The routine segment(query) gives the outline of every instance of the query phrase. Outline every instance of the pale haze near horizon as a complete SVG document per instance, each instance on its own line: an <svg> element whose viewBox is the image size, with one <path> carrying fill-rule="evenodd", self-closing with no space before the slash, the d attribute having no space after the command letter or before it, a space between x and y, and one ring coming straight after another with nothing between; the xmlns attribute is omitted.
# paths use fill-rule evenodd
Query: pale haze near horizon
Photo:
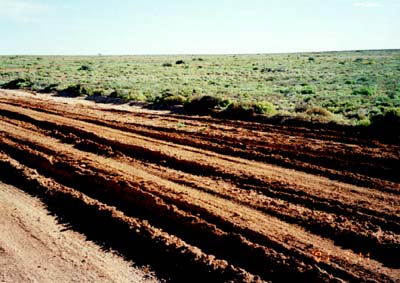
<svg viewBox="0 0 400 283"><path fill-rule="evenodd" d="M200 1L188 0L168 0L139 1L118 0L114 1L74 0L65 1L57 0L0 0L0 55L13 55L17 54L42 55L151 54L212 54L273 53L348 50L373 49L400 49L400 0L353 1L349 0L324 1L308 0L291 1L285 0L250 0L246 1L232 0L204 0Z"/></svg>

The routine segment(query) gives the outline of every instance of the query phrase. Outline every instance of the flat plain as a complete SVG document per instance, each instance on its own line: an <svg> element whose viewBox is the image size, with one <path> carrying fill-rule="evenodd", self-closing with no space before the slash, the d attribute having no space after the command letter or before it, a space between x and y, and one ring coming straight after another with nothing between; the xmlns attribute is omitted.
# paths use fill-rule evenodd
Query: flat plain
<svg viewBox="0 0 400 283"><path fill-rule="evenodd" d="M182 105L202 96L210 96L223 100L212 106L222 110L227 109L237 102L245 108L254 108L257 113L269 115L275 114L296 116L307 120L356 125L369 125L372 119L389 111L396 112L400 117L400 50L380 50L376 51L363 51L275 54L242 55L122 56L25 56L0 56L0 86L20 78L27 81L11 84L11 88L22 88L38 91L61 91L66 90L74 95L104 96L160 104L164 106Z"/></svg>

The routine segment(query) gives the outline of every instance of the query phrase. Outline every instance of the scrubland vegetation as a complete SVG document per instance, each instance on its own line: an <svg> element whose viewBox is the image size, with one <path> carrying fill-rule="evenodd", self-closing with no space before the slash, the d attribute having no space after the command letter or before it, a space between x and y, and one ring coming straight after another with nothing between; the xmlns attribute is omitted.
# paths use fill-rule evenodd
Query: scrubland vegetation
<svg viewBox="0 0 400 283"><path fill-rule="evenodd" d="M270 115L283 115L311 121L367 126L388 116L390 121L399 119L400 107L400 50L385 50L379 51L328 52L320 53L257 55L207 55L161 56L25 56L0 56L0 84L3 88L22 89L54 93L70 96L100 96L137 101L149 102L153 108L176 109L195 114L207 114L211 112L224 113L231 117L246 117L258 114Z"/></svg>

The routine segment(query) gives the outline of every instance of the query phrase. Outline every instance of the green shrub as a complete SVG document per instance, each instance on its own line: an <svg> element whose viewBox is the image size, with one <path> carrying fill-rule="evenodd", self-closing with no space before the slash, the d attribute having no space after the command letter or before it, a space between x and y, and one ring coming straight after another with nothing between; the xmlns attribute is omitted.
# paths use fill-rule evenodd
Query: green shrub
<svg viewBox="0 0 400 283"><path fill-rule="evenodd" d="M309 104L304 102L300 102L295 105L294 111L297 113L303 113L307 111L308 108L309 110Z"/></svg>
<svg viewBox="0 0 400 283"><path fill-rule="evenodd" d="M78 70L79 71L92 71L92 68L88 65L83 65L79 67Z"/></svg>
<svg viewBox="0 0 400 283"><path fill-rule="evenodd" d="M384 108L391 107L393 106L392 101L387 95L378 95L374 97L374 105L381 108L384 107Z"/></svg>
<svg viewBox="0 0 400 283"><path fill-rule="evenodd" d="M229 105L233 103L233 101L229 99L222 99L218 105L217 107L221 109L227 109L225 108L229 107Z"/></svg>
<svg viewBox="0 0 400 283"><path fill-rule="evenodd" d="M223 100L219 102L217 107L221 108L225 108L222 113L230 118L234 119L247 118L257 114L272 115L276 113L276 109L272 104L268 102L248 103L243 103L233 102L229 100Z"/></svg>
<svg viewBox="0 0 400 283"><path fill-rule="evenodd" d="M148 96L145 95L142 90L138 89L134 88L136 89L133 89L129 90L129 100L132 100L137 102L141 101L142 102L148 101L146 102L154 102L155 98Z"/></svg>
<svg viewBox="0 0 400 283"><path fill-rule="evenodd" d="M400 140L400 106L395 108L391 108L387 109L381 114L376 115L371 118L371 123L370 127L372 128L374 132L379 134L382 137L388 138L398 143Z"/></svg>
<svg viewBox="0 0 400 283"><path fill-rule="evenodd" d="M186 102L186 98L185 97L181 95L177 95L173 93L168 89L167 89L163 91L160 96L157 96L154 100L154 104L158 106L165 107L175 106L178 105L182 105Z"/></svg>
<svg viewBox="0 0 400 283"><path fill-rule="evenodd" d="M320 107L313 107L306 110L306 114L310 116L328 117L331 117L333 114L328 110L324 108Z"/></svg>
<svg viewBox="0 0 400 283"><path fill-rule="evenodd" d="M368 82L369 80L369 79L365 77L361 77L357 79L357 82L362 82L360 83L364 82Z"/></svg>
<svg viewBox="0 0 400 283"><path fill-rule="evenodd" d="M384 111L384 116L387 117L394 118L396 119L400 118L400 107L392 107L394 108L389 108Z"/></svg>
<svg viewBox="0 0 400 283"><path fill-rule="evenodd" d="M258 114L271 115L276 114L276 110L273 104L269 103L271 102L260 102L252 104L252 107L255 113Z"/></svg>
<svg viewBox="0 0 400 283"><path fill-rule="evenodd" d="M184 96L180 95L170 95L172 96L161 97L157 97L155 100L155 104L166 106L182 105L185 103L186 99Z"/></svg>
<svg viewBox="0 0 400 283"><path fill-rule="evenodd" d="M237 103L236 101L235 103L231 103L226 109L224 112L227 115L231 118L235 119L246 118L253 116L255 112L253 107L249 104Z"/></svg>
<svg viewBox="0 0 400 283"><path fill-rule="evenodd" d="M22 89L29 88L34 84L28 79L22 78L19 78L12 80L2 85L2 88L7 89Z"/></svg>
<svg viewBox="0 0 400 283"><path fill-rule="evenodd" d="M162 66L165 67L172 67L172 64L170 63L163 63Z"/></svg>
<svg viewBox="0 0 400 283"><path fill-rule="evenodd" d="M175 94L173 93L172 93L170 89L166 89L162 91L160 95L155 98L154 102L156 103L167 97L172 96Z"/></svg>
<svg viewBox="0 0 400 283"><path fill-rule="evenodd" d="M358 126L365 127L369 127L371 124L371 122L369 118L365 118L363 119L358 121L357 124Z"/></svg>
<svg viewBox="0 0 400 283"><path fill-rule="evenodd" d="M191 99L191 100L184 104L185 109L188 113L199 114L205 114L210 112L221 104L223 101L222 99L217 97L206 95L207 96L195 97Z"/></svg>
<svg viewBox="0 0 400 283"><path fill-rule="evenodd" d="M180 95L175 95L173 96L168 97L163 101L168 105L182 105L186 102L186 98L184 96Z"/></svg>
<svg viewBox="0 0 400 283"><path fill-rule="evenodd" d="M400 107L397 107L393 108L389 108L384 111L383 114L379 114L372 117L371 120L371 124L377 126L382 126L386 127L388 126L393 127L397 126L400 130Z"/></svg>
<svg viewBox="0 0 400 283"><path fill-rule="evenodd" d="M377 92L376 88L372 87L363 87L356 89L352 91L352 95L356 95L369 96L373 96Z"/></svg>
<svg viewBox="0 0 400 283"><path fill-rule="evenodd" d="M119 90L115 90L111 92L108 96L108 97L112 98L116 98L128 100L130 99L130 94L128 90L118 89Z"/></svg>
<svg viewBox="0 0 400 283"><path fill-rule="evenodd" d="M97 90L93 90L91 95L94 96L104 96L105 92L104 94L104 90L98 89Z"/></svg>
<svg viewBox="0 0 400 283"><path fill-rule="evenodd" d="M78 85L73 85L69 86L65 89L60 92L61 95L75 97L87 95L92 95L93 93L91 89L87 87L77 84Z"/></svg>
<svg viewBox="0 0 400 283"><path fill-rule="evenodd" d="M315 94L315 90L313 88L309 87L307 87L303 88L301 91L300 90L301 94Z"/></svg>
<svg viewBox="0 0 400 283"><path fill-rule="evenodd" d="M41 92L48 93L55 91L57 91L56 87L59 85L55 83L54 84L50 84L45 87L41 90Z"/></svg>

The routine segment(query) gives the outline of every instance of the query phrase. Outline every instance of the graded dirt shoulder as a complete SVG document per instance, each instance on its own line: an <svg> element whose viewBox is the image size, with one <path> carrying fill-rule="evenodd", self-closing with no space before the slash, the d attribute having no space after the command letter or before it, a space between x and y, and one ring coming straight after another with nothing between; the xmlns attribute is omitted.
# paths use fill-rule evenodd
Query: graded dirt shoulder
<svg viewBox="0 0 400 283"><path fill-rule="evenodd" d="M98 246L91 242L86 240L84 236L58 223L56 218L52 216L40 200L10 185L0 183L0 282L141 282L145 283L158 282L152 275L134 267L128 262L113 253L104 251Z"/></svg>

